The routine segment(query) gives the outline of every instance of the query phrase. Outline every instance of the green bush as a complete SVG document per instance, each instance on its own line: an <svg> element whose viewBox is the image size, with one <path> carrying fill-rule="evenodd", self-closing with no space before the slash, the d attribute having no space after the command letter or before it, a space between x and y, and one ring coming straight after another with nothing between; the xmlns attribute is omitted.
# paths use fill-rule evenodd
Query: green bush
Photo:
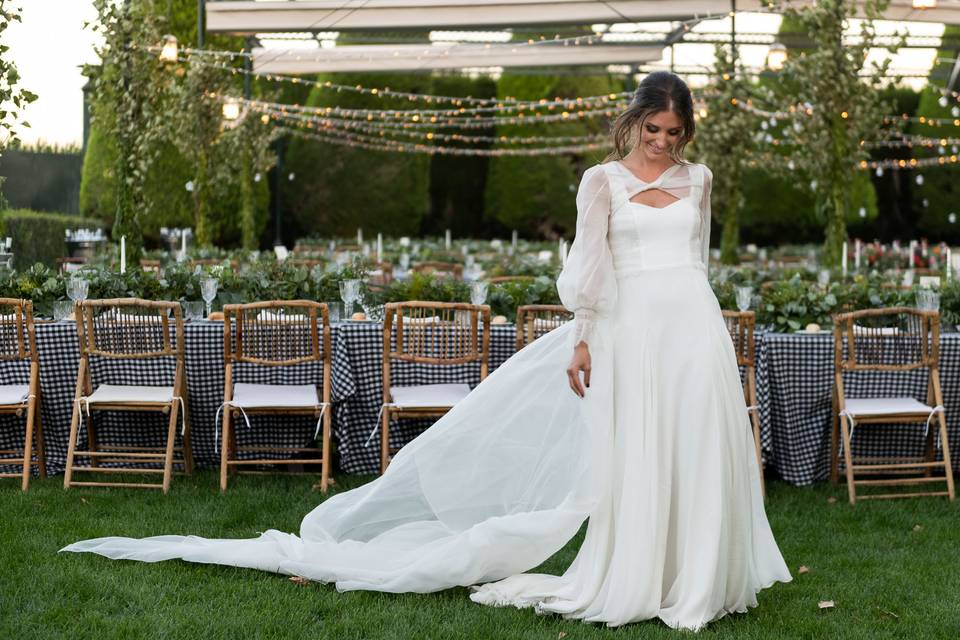
<svg viewBox="0 0 960 640"><path fill-rule="evenodd" d="M65 230L75 228L101 228L105 225L100 219L38 212L27 210L10 210L0 213L0 223L3 236L13 238L14 268L24 269L39 262L52 267L58 258L67 255L67 248L65 240Z"/></svg>

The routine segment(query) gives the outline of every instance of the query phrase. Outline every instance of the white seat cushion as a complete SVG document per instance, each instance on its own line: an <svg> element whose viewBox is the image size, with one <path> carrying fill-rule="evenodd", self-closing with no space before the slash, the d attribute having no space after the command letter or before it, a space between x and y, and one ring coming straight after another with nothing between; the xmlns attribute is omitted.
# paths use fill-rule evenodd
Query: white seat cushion
<svg viewBox="0 0 960 640"><path fill-rule="evenodd" d="M84 401L88 404L103 403L168 403L172 401L174 394L172 386L147 386L102 384Z"/></svg>
<svg viewBox="0 0 960 640"><path fill-rule="evenodd" d="M317 388L312 385L274 385L266 384L234 383L233 398L230 403L231 406L241 408L293 408L316 407L321 404L318 398Z"/></svg>
<svg viewBox="0 0 960 640"><path fill-rule="evenodd" d="M906 414L929 414L933 408L913 398L905 397L895 398L849 398L845 399L846 412L854 416L876 416Z"/></svg>
<svg viewBox="0 0 960 640"><path fill-rule="evenodd" d="M22 385L0 385L0 405L19 405L26 401L29 394L29 385L24 384Z"/></svg>
<svg viewBox="0 0 960 640"><path fill-rule="evenodd" d="M452 407L469 394L471 390L467 384L438 384L411 386L390 387L390 393L394 406L412 408L435 407Z"/></svg>

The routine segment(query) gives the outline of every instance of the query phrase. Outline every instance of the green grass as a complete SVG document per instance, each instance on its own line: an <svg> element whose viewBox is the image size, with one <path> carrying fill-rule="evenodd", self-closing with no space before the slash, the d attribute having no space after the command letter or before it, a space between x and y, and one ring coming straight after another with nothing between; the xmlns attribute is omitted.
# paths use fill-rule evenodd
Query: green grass
<svg viewBox="0 0 960 640"><path fill-rule="evenodd" d="M170 494L129 490L62 489L61 478L32 482L30 493L22 494L12 480L0 486L0 638L97 638L329 638L337 640L499 638L510 639L675 638L678 633L657 622L639 623L613 630L522 610L488 608L471 603L464 588L426 595L357 592L338 594L329 584L298 585L283 576L249 570L172 561L155 564L111 561L91 554L56 554L58 548L80 539L107 535L145 536L166 533L188 533L211 537L250 537L267 527L296 532L301 518L320 500L307 478L272 476L239 479L225 497L218 494L214 474L205 471L192 478L176 478ZM845 502L845 490L824 485L804 490L772 481L769 488L768 514L795 581L760 592L760 606L745 615L728 616L700 633L703 638L959 638L960 627L960 507L943 499L863 502L852 508ZM540 568L548 572L562 572L576 552L579 537ZM367 479L340 477L342 487L356 486ZM836 608L820 612L819 600L834 600ZM796 573L801 564L810 568L809 574Z"/></svg>

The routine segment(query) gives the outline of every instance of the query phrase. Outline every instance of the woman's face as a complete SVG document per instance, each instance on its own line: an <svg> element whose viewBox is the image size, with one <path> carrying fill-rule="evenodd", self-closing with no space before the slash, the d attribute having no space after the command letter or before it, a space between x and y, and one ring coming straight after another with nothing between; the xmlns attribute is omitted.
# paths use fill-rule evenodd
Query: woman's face
<svg viewBox="0 0 960 640"><path fill-rule="evenodd" d="M641 126L639 140L637 147L640 153L644 155L648 161L659 164L666 160L672 147L678 142L683 133L682 121L678 115L671 111L661 111L648 116Z"/></svg>

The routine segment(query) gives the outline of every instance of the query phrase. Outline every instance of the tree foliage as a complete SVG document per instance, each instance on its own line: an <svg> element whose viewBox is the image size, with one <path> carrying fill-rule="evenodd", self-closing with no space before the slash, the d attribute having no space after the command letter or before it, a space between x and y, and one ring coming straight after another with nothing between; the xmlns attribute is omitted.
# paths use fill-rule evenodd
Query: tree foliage
<svg viewBox="0 0 960 640"><path fill-rule="evenodd" d="M22 110L37 98L35 94L19 85L20 77L16 66L6 54L10 47L0 42L0 151L16 141L17 137L16 126L30 127L29 122L20 119ZM0 0L0 41L4 32L12 23L21 21L20 8L8 0ZM0 210L6 206L2 193L3 177L0 177Z"/></svg>
<svg viewBox="0 0 960 640"><path fill-rule="evenodd" d="M786 13L802 25L813 47L788 58L780 75L780 81L769 98L772 104L790 105L783 132L789 146L789 163L770 161L770 168L801 179L815 195L817 216L825 226L824 262L828 264L839 264L842 244L847 238L847 219L850 214L854 179L869 154L860 141L878 139L883 125L883 117L889 108L881 98L881 86L884 81L889 61L867 65L867 53L876 46L874 21L880 16L886 0L867 0L861 7L867 19L862 22L858 42L846 44L843 39L848 19L853 17L859 4L845 0L822 0L801 9L786 8Z"/></svg>

